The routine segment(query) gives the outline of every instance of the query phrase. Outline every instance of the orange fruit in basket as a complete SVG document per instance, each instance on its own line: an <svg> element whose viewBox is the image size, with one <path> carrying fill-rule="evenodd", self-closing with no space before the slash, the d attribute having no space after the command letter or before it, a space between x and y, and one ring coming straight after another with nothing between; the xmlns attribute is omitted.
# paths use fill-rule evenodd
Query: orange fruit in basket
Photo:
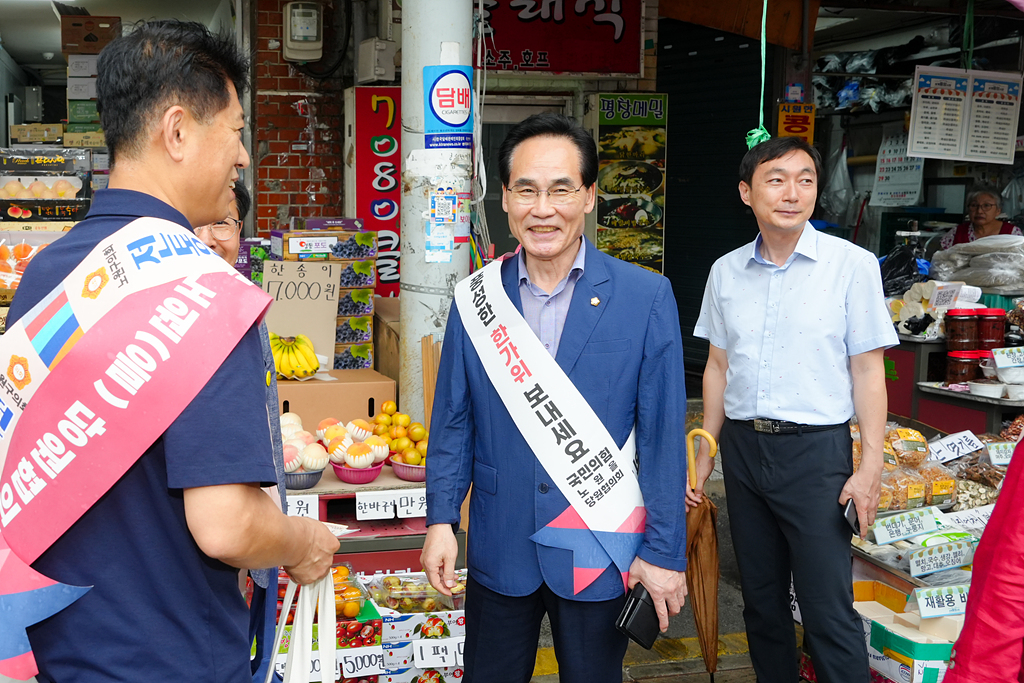
<svg viewBox="0 0 1024 683"><path fill-rule="evenodd" d="M5 261L10 258L11 254L11 249L4 244L0 244L0 259Z"/></svg>
<svg viewBox="0 0 1024 683"><path fill-rule="evenodd" d="M351 586L347 586L340 592L345 600L357 600L361 597L361 593L357 587Z"/></svg>
<svg viewBox="0 0 1024 683"><path fill-rule="evenodd" d="M9 273L14 271L7 261L0 261L0 272L4 272Z"/></svg>
<svg viewBox="0 0 1024 683"><path fill-rule="evenodd" d="M349 570L347 566L341 565L342 566L332 567L332 573L335 580L343 579L349 576Z"/></svg>
<svg viewBox="0 0 1024 683"><path fill-rule="evenodd" d="M12 252L15 259L25 259L32 253L32 247L23 241L23 242L13 247Z"/></svg>
<svg viewBox="0 0 1024 683"><path fill-rule="evenodd" d="M30 261L29 259L24 259L16 262L15 269L14 267L14 272L19 273L24 273L25 270Z"/></svg>
<svg viewBox="0 0 1024 683"><path fill-rule="evenodd" d="M348 601L344 603L342 611L343 616L350 618L356 617L361 612L361 606L359 601Z"/></svg>

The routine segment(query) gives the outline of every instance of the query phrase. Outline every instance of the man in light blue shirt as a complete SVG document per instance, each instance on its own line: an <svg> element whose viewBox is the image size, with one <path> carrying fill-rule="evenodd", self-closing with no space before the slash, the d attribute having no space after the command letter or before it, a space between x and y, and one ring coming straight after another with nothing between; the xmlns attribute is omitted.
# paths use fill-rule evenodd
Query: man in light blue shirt
<svg viewBox="0 0 1024 683"><path fill-rule="evenodd" d="M822 683L866 683L870 676L860 618L853 609L849 530L842 507L852 499L863 531L873 521L879 498L884 428L887 413L883 352L899 342L884 304L879 268L874 255L842 239L818 232L808 222L814 208L821 166L819 153L799 138L777 138L750 149L740 165L740 197L756 216L760 233L754 242L723 256L712 267L694 334L711 342L704 378L704 426L721 444L732 535L740 569L748 642L759 683L790 683L798 679L794 632L790 628L789 584L791 574L801 609L807 645ZM688 506L700 500L704 483L713 466L705 444L697 457L698 488L687 494ZM849 421L855 414L859 423L863 453L860 469L853 474Z"/></svg>

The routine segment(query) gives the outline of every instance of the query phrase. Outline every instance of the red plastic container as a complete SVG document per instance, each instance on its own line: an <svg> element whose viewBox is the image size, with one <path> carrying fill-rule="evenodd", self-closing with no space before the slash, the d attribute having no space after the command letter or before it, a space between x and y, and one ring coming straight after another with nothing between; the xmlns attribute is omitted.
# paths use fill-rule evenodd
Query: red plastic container
<svg viewBox="0 0 1024 683"><path fill-rule="evenodd" d="M378 477L383 467L383 461L369 468L360 469L348 467L344 467L336 463L331 463L338 478L345 483L354 484L365 484L370 483Z"/></svg>
<svg viewBox="0 0 1024 683"><path fill-rule="evenodd" d="M977 309L977 322L978 348L987 350L1004 347L1005 327L1006 321L1005 310L996 308Z"/></svg>

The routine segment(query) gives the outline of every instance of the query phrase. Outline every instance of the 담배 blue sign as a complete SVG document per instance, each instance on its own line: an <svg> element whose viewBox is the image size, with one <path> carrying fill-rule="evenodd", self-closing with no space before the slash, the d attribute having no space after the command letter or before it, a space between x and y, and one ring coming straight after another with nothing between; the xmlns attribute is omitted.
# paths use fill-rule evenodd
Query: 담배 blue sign
<svg viewBox="0 0 1024 683"><path fill-rule="evenodd" d="M424 90L425 148L471 148L473 135L472 104L473 89L471 66L449 65L447 66L427 66L423 68Z"/></svg>

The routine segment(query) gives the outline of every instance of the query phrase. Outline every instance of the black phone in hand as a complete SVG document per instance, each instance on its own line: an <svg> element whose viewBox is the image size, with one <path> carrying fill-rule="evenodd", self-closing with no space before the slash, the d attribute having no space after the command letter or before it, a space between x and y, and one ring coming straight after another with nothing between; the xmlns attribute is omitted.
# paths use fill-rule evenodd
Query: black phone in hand
<svg viewBox="0 0 1024 683"><path fill-rule="evenodd" d="M616 621L616 628L647 650L652 649L660 629L659 619L652 598L643 584L638 582L630 592L622 611Z"/></svg>
<svg viewBox="0 0 1024 683"><path fill-rule="evenodd" d="M844 517L855 535L860 536L859 514L852 498L847 501L844 510Z"/></svg>

